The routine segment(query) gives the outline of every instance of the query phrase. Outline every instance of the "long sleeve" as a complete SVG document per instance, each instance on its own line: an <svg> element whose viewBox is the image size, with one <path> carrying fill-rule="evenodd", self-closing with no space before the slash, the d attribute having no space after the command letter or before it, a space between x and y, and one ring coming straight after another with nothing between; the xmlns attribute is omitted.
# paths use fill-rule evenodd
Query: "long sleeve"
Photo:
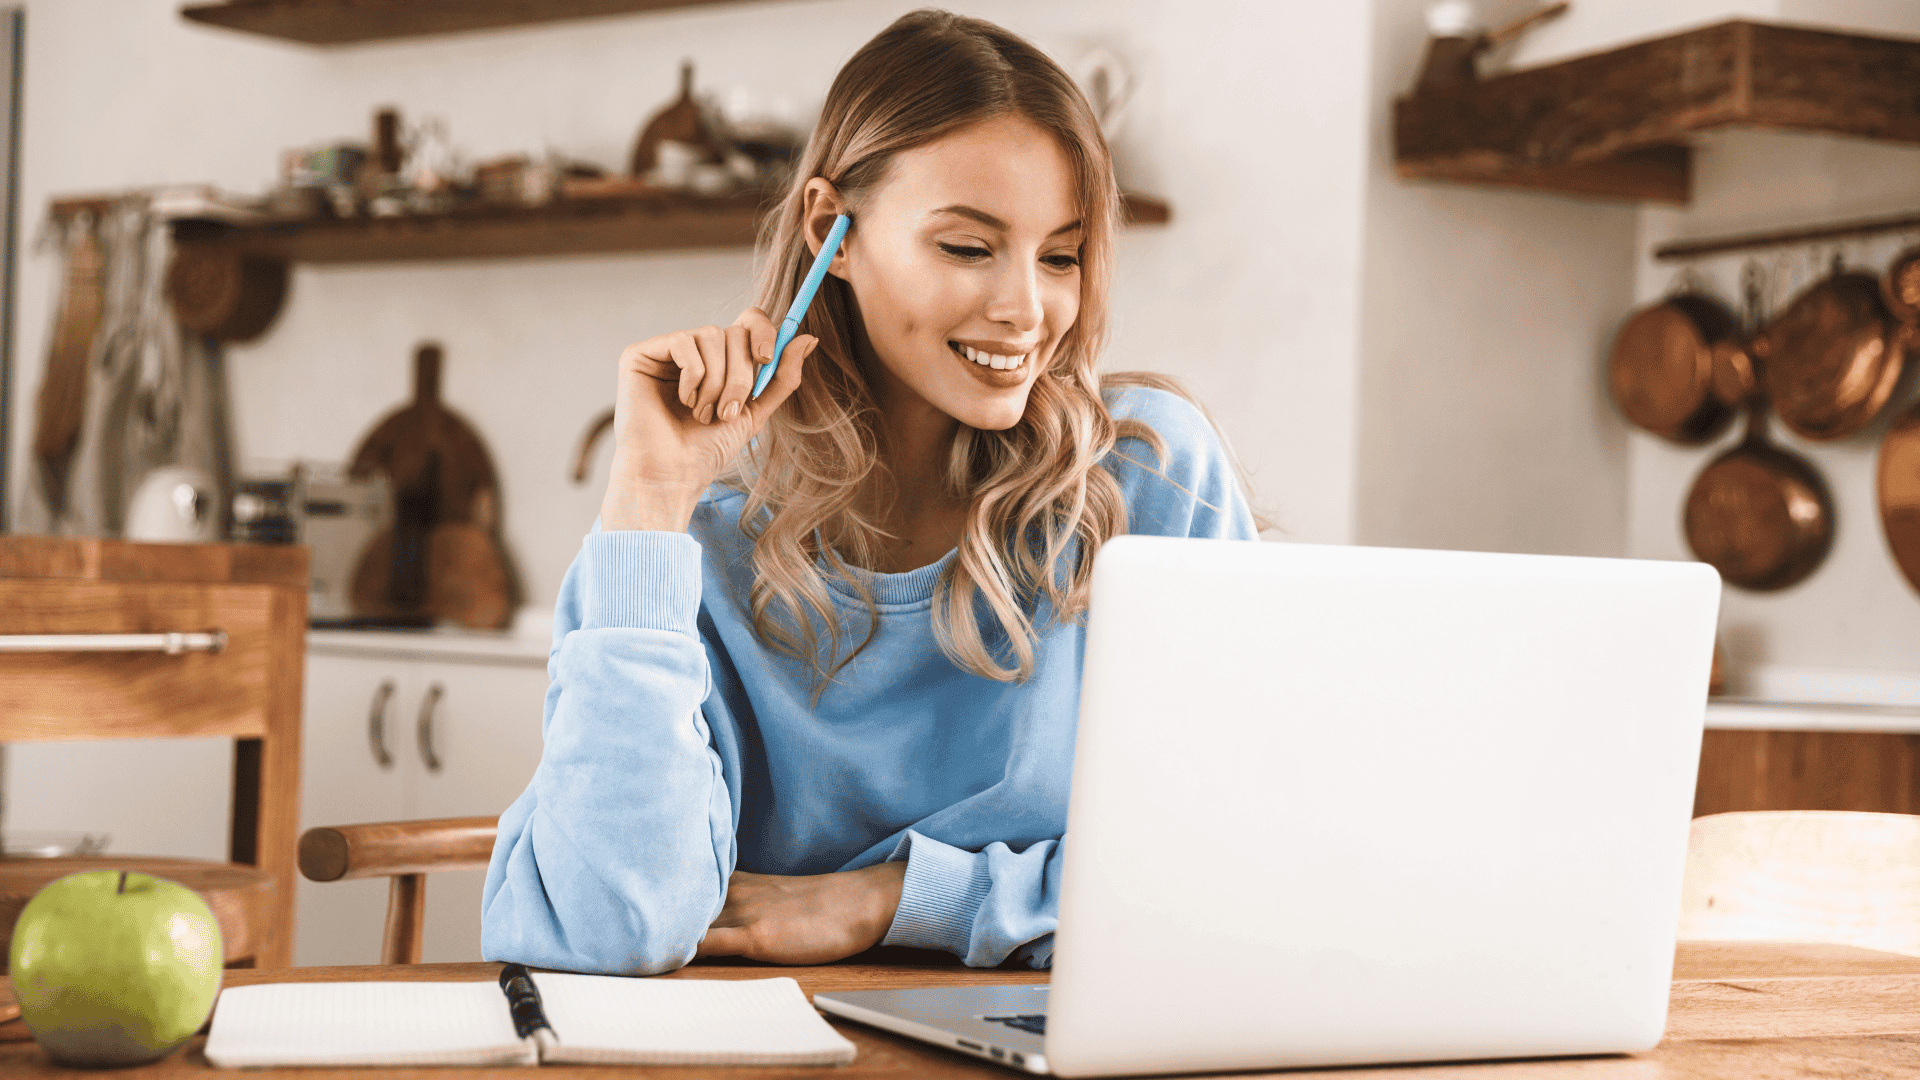
<svg viewBox="0 0 1920 1080"><path fill-rule="evenodd" d="M1023 844L1019 850L1004 842L988 842L975 851L908 830L887 859L908 862L901 902L884 943L950 951L972 966L994 966L1010 960L1039 968L1050 966L1065 846L1064 837ZM1165 453L1157 457L1143 441L1124 440L1109 463L1127 496L1131 533L1254 540L1259 534L1230 457L1207 419L1189 402L1161 391L1135 391L1126 395L1115 409L1146 420L1165 442ZM1055 767L1071 768L1069 755Z"/></svg>
<svg viewBox="0 0 1920 1080"><path fill-rule="evenodd" d="M582 972L647 974L685 965L721 907L735 859L733 804L702 706L712 690L708 655L697 628L701 596L701 546L685 533L597 531L589 535L563 583L555 614L555 633L543 719L544 752L529 787L502 816L482 898L482 950L486 958Z"/></svg>

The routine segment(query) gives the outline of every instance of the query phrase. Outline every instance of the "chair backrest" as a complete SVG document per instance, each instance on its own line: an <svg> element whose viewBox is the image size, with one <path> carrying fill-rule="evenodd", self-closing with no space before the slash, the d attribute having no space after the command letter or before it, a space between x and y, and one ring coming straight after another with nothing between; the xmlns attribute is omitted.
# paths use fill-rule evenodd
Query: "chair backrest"
<svg viewBox="0 0 1920 1080"><path fill-rule="evenodd" d="M423 948L425 874L438 871L485 870L489 863L497 830L496 817L469 817L315 827L300 836L299 863L302 874L314 882L385 876L390 878L389 902L381 950L381 964L420 963Z"/></svg>
<svg viewBox="0 0 1920 1080"><path fill-rule="evenodd" d="M1758 811L1709 815L1693 820L1684 885L1679 937L1700 940L1783 940L1844 944L1920 956L1920 816L1842 811Z"/></svg>

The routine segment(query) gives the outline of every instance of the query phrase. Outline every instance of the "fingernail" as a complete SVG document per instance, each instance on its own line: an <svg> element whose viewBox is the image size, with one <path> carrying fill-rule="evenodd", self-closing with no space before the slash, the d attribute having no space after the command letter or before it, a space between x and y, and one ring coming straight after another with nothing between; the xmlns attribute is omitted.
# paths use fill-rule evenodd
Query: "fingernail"
<svg viewBox="0 0 1920 1080"><path fill-rule="evenodd" d="M757 362L761 364L767 364L772 362L772 353L767 347L763 346L757 357Z"/></svg>
<svg viewBox="0 0 1920 1080"><path fill-rule="evenodd" d="M700 420L704 423L711 423L714 416L714 410L713 406L709 405L701 408L700 413Z"/></svg>
<svg viewBox="0 0 1920 1080"><path fill-rule="evenodd" d="M740 403L730 401L723 406L720 414L723 421L730 422L736 418L740 410Z"/></svg>

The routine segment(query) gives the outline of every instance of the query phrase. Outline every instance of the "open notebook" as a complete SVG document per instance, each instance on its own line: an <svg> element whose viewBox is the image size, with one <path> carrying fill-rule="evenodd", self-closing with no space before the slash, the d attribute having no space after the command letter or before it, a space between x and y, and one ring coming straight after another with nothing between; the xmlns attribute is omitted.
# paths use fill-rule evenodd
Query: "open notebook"
<svg viewBox="0 0 1920 1080"><path fill-rule="evenodd" d="M852 1060L856 1049L814 1010L792 977L745 980L655 979L539 972L509 964L500 982L361 982L264 984L226 988L219 997L204 1053L218 1067L476 1065L538 1064L779 1065L843 1064Z"/></svg>

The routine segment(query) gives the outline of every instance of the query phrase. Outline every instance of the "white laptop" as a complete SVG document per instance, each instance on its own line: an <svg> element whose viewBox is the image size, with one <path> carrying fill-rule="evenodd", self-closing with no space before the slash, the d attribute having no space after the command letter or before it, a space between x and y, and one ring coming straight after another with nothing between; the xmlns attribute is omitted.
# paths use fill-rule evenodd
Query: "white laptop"
<svg viewBox="0 0 1920 1080"><path fill-rule="evenodd" d="M816 994L817 1008L1034 1072L1076 1076L1616 1053L1650 1049L1663 1036L1720 584L1705 564L1130 537L1112 539L1096 559L1051 985Z"/></svg>

